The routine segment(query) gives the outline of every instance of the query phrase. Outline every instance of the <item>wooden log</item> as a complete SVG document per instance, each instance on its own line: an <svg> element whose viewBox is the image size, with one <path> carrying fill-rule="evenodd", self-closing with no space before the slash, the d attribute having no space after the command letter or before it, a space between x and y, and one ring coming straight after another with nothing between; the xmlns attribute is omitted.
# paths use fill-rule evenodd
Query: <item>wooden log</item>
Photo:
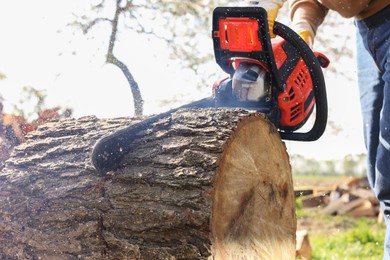
<svg viewBox="0 0 390 260"><path fill-rule="evenodd" d="M298 259L306 260L310 260L312 255L312 249L310 243L309 236L307 230L300 230L296 232L297 243L296 244L296 255Z"/></svg>
<svg viewBox="0 0 390 260"><path fill-rule="evenodd" d="M346 215L354 217L375 217L377 213L374 207L370 201L366 200L360 205L347 213Z"/></svg>
<svg viewBox="0 0 390 260"><path fill-rule="evenodd" d="M338 215L342 215L347 213L360 206L366 202L368 200L366 200L362 198L358 198L348 203L346 203L336 210Z"/></svg>
<svg viewBox="0 0 390 260"><path fill-rule="evenodd" d="M337 213L337 211L347 203L349 202L349 194L345 193L347 194L344 194L340 197L332 199L331 200L321 211L321 213L326 214L332 215Z"/></svg>
<svg viewBox="0 0 390 260"><path fill-rule="evenodd" d="M310 195L304 196L302 199L302 207L305 208L311 208L321 206L325 204L324 200L327 195L325 194L312 194Z"/></svg>
<svg viewBox="0 0 390 260"><path fill-rule="evenodd" d="M343 183L339 185L341 189L349 190L354 189L369 189L370 186L369 185L367 177L361 177L363 178L349 176L345 179Z"/></svg>
<svg viewBox="0 0 390 260"><path fill-rule="evenodd" d="M313 194L313 189L307 188L295 188L294 191L295 197L299 197L306 196Z"/></svg>
<svg viewBox="0 0 390 260"><path fill-rule="evenodd" d="M372 204L379 204L379 203L375 196L374 192L370 189L365 189L360 188L356 189L353 189L349 191L351 194L357 197L362 198L369 200Z"/></svg>
<svg viewBox="0 0 390 260"><path fill-rule="evenodd" d="M379 206L378 211L378 213L377 222L383 224L381 223L385 223L385 220L383 212L381 208Z"/></svg>
<svg viewBox="0 0 390 260"><path fill-rule="evenodd" d="M26 143L18 146L0 174L0 255L4 258L33 259L171 259L229 259L255 258L266 259L294 259L296 226L294 193L290 166L286 149L277 132L262 114L239 109L207 109L203 110L182 110L158 121L141 133L134 143L134 148L124 160L120 169L103 174L94 171L88 157L93 143L104 134L138 120L133 118L99 119L93 117L59 120L48 123L28 135Z"/></svg>

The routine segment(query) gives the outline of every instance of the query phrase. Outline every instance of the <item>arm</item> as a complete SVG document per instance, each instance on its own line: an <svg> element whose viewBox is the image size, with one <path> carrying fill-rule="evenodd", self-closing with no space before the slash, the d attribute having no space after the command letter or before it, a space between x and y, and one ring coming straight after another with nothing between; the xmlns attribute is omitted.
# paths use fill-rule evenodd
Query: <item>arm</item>
<svg viewBox="0 0 390 260"><path fill-rule="evenodd" d="M316 0L290 0L290 17L293 23L293 27L296 32L301 36L311 48L312 46L316 32L318 27L323 21L328 11L328 9L322 5ZM273 29L274 23L277 17L279 10L287 0L247 0L246 2L248 6L256 6L263 7L267 11L268 19L268 24L271 37L276 37L273 33Z"/></svg>
<svg viewBox="0 0 390 260"><path fill-rule="evenodd" d="M293 27L296 32L304 39L311 47L318 28L322 23L324 19L328 12L328 9L316 0L292 0L289 2L290 18L293 23Z"/></svg>

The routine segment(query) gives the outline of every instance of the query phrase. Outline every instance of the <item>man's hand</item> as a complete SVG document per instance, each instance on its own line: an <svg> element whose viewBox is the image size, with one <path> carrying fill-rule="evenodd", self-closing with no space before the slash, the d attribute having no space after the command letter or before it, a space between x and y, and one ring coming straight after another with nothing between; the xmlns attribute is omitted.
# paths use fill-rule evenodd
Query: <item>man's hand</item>
<svg viewBox="0 0 390 260"><path fill-rule="evenodd" d="M259 1L251 0L247 0L248 7L249 6L256 6L264 8L267 11L268 21L269 30L271 38L275 38L275 34L273 32L274 23L277 17L279 9L283 6L283 3L287 0L257 0Z"/></svg>
<svg viewBox="0 0 390 260"><path fill-rule="evenodd" d="M297 32L300 37L305 41L310 48L314 47L313 46L314 41L314 37L312 33L313 32L311 32L307 30L303 30L298 32Z"/></svg>

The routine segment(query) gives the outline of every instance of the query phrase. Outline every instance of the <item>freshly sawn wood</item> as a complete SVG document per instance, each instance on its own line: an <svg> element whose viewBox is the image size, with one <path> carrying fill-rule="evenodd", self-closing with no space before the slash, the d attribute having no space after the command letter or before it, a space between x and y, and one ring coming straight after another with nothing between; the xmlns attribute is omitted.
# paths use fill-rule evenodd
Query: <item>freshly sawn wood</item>
<svg viewBox="0 0 390 260"><path fill-rule="evenodd" d="M27 142L17 147L5 167L0 173L0 254L3 258L34 259L204 259L217 259L294 259L296 225L294 196L290 166L286 149L273 125L261 114L239 109L194 109L175 112L172 116L161 119L139 134L133 148L118 170L100 174L93 169L89 159L90 151L95 141L102 135L140 119L133 118L99 119L92 117L54 121L44 125L27 137Z"/></svg>

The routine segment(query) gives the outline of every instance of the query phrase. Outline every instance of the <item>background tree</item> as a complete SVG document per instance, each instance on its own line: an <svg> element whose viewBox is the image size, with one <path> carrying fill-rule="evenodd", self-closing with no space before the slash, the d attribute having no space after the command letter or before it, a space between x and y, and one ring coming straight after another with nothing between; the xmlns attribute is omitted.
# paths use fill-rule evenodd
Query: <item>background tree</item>
<svg viewBox="0 0 390 260"><path fill-rule="evenodd" d="M35 116L39 115L40 112L45 108L46 104L45 105L47 95L46 91L37 89L31 86L23 86L18 102L13 104L13 113L14 113L26 119L30 119Z"/></svg>
<svg viewBox="0 0 390 260"><path fill-rule="evenodd" d="M110 35L108 38L108 49L106 53L106 62L115 65L122 71L128 82L132 92L134 103L135 114L140 116L143 112L143 100L140 88L134 76L129 69L127 65L118 58L114 48L120 35L130 31L138 33L148 37L159 39L172 51L172 58L180 58L183 66L195 70L200 70L200 65L212 60L212 53L209 52L205 53L199 46L205 41L209 41L210 29L210 14L215 6L217 6L223 1L202 0L204 1L185 1L163 0L159 1L151 0L138 1L132 0L101 0L99 3L91 5L91 15L76 15L76 20L70 24L81 29L84 34L88 34L90 30L102 23L108 23L110 27ZM113 10L113 16L110 18L105 15L109 9ZM142 61L132 61L135 62L144 62ZM131 49L131 42L129 46Z"/></svg>
<svg viewBox="0 0 390 260"><path fill-rule="evenodd" d="M5 73L4 75L4 73L0 71L0 80L3 80L7 78L6 75Z"/></svg>

